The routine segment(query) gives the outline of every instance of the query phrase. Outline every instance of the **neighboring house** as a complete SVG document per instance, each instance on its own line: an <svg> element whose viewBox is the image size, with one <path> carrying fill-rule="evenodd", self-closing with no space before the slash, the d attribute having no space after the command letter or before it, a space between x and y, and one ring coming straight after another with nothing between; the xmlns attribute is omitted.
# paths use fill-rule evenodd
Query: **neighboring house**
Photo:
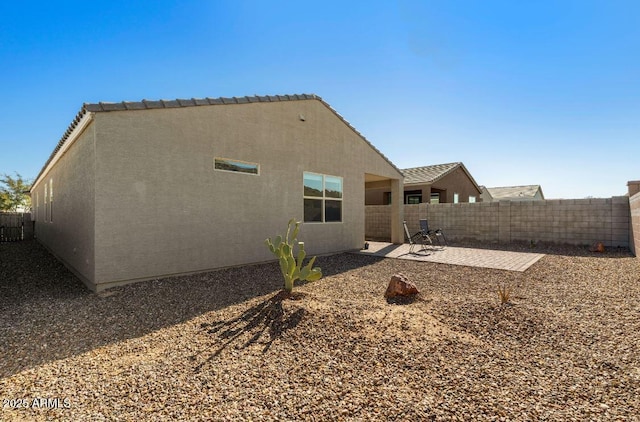
<svg viewBox="0 0 640 422"><path fill-rule="evenodd" d="M263 240L286 232L287 222L292 217L304 221L300 235L309 254L321 254L362 248L365 237L365 185L370 182L385 182L396 192L402 192L402 173L319 96L299 95L84 104L30 188L34 206L35 229L38 240L95 291L135 281L273 260ZM393 205L391 219L392 241L402 243L402 203Z"/></svg>
<svg viewBox="0 0 640 422"><path fill-rule="evenodd" d="M403 203L407 204L428 203L447 203L470 202L479 202L481 192L480 188L462 162L441 164L405 169L401 170L404 176L404 192ZM388 188L382 187L375 189L367 189L366 205L382 205L391 203L392 194Z"/></svg>
<svg viewBox="0 0 640 422"><path fill-rule="evenodd" d="M525 186L518 186L496 187L488 188L481 185L482 193L481 197L483 202L488 202L504 200L519 201L544 200L545 199L540 185L527 185Z"/></svg>

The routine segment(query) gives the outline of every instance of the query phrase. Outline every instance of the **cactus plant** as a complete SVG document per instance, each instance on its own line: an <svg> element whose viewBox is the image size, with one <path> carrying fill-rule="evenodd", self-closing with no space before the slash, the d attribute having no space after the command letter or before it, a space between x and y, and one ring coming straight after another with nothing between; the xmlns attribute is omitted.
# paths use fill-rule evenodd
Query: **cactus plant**
<svg viewBox="0 0 640 422"><path fill-rule="evenodd" d="M322 277L322 273L319 267L313 267L316 257L311 258L307 265L303 267L303 262L306 256L304 248L304 242L297 242L297 238L301 223L292 219L289 220L286 235L284 238L278 234L272 242L271 238L266 239L265 243L271 252L278 258L281 271L284 278L284 290L291 294L295 280L308 281L316 281ZM297 257L294 257L294 246L297 243L298 247ZM293 232L291 232L292 224L294 224Z"/></svg>

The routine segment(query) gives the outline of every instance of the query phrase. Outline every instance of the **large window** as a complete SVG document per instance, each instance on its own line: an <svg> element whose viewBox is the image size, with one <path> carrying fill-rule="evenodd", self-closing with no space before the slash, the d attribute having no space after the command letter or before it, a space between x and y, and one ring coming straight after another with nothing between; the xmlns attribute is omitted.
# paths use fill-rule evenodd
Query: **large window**
<svg viewBox="0 0 640 422"><path fill-rule="evenodd" d="M343 182L341 177L304 172L303 176L304 192L304 222L342 222L342 214Z"/></svg>

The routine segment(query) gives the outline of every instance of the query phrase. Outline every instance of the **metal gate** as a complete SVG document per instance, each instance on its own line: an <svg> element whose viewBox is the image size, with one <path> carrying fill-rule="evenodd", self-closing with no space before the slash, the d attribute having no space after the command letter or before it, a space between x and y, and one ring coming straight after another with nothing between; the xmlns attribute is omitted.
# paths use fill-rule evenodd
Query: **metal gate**
<svg viewBox="0 0 640 422"><path fill-rule="evenodd" d="M2 212L0 215L0 242L11 242L24 240L24 226L25 214L21 213L12 213Z"/></svg>

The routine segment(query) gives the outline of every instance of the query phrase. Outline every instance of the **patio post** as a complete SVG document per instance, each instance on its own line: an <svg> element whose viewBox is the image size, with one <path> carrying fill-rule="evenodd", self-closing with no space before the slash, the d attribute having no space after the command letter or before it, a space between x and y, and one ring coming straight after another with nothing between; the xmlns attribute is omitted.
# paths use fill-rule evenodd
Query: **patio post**
<svg viewBox="0 0 640 422"><path fill-rule="evenodd" d="M391 233L391 242L395 244L400 244L404 243L404 238L402 222L404 217L403 210L403 181L400 179L391 179L391 219L390 223Z"/></svg>

